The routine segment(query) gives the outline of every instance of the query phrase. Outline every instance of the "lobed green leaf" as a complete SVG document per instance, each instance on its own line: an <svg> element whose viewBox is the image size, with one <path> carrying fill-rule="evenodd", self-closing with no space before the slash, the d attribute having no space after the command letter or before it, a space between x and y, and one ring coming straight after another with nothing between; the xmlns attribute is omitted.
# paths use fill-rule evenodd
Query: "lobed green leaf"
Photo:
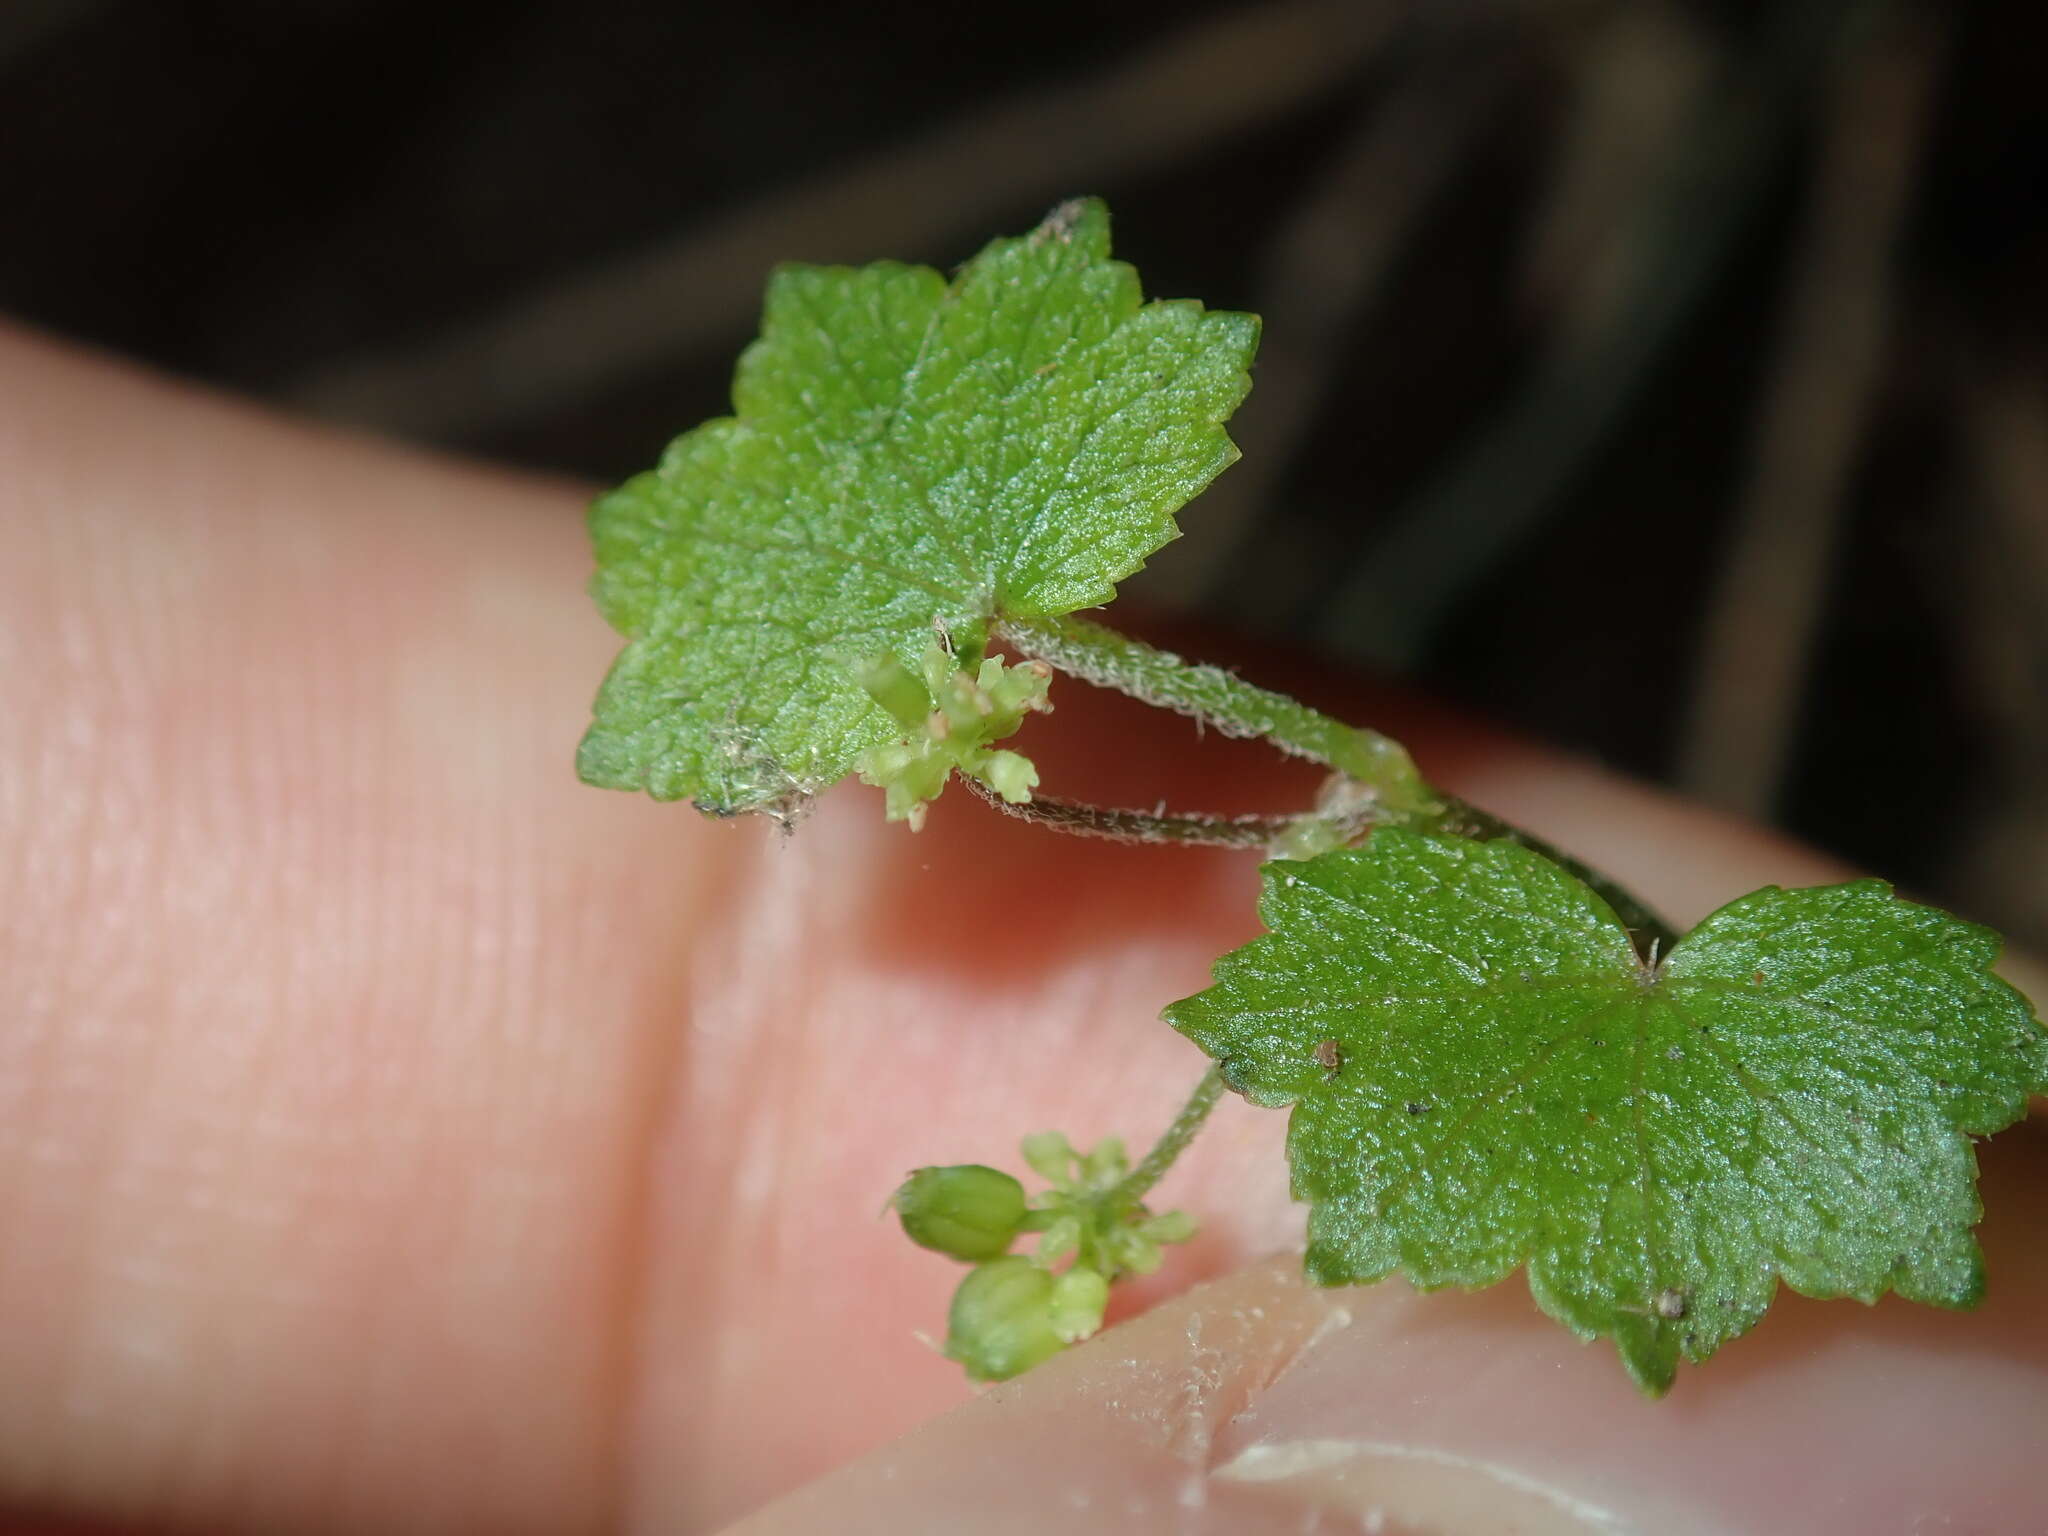
<svg viewBox="0 0 2048 1536"><path fill-rule="evenodd" d="M1721 908L1654 966L1638 959L1622 926L1594 891L1522 847L1381 830L1362 847L1265 867L1261 915L1270 932L1217 962L1214 985L1165 1013L1255 1103L1294 1105L1288 1146L1297 1194L1311 1203L1308 1271L1323 1284L1372 1281L1400 1269L1421 1287L1486 1286L1523 1267L1538 1305L1583 1336L1608 1336L1646 1391L1667 1389L1680 1358L1699 1361L1758 1321L1780 1281L1807 1295L1872 1300L1885 1291L1944 1306L1973 1305L1983 1286L1972 1139L2009 1126L2048 1083L2048 1042L2024 998L1989 973L2000 942L1990 931L1897 898L1877 880L1795 891L1768 887Z"/></svg>
<svg viewBox="0 0 2048 1536"><path fill-rule="evenodd" d="M1101 603L1176 531L1172 515L1237 456L1222 425L1246 393L1257 319L1181 301L1144 303L1134 270L1110 259L1108 211L1093 200L1066 204L1029 235L993 242L949 281L932 269L885 262L859 268L784 266L770 279L760 337L740 359L734 412L677 438L658 467L597 501L592 513L598 606L628 642L603 685L578 761L587 782L694 801L714 814L776 807L835 782L896 729L854 675L883 653L914 669L937 627L969 665L979 660L992 622L1053 616Z"/></svg>

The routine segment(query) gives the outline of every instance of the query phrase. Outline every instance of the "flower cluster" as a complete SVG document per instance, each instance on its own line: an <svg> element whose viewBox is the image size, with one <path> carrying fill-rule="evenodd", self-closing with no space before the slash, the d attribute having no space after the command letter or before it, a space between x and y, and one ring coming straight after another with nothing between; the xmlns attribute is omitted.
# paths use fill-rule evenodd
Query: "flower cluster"
<svg viewBox="0 0 2048 1536"><path fill-rule="evenodd" d="M1128 1163L1121 1141L1109 1137L1085 1154L1074 1149L1065 1136L1055 1132L1028 1137L1023 1144L1024 1159L1050 1186L1030 1199L1016 1177L981 1164L917 1169L891 1199L907 1235L921 1245L974 1265L952 1299L945 1353L979 1381L1006 1380L1101 1328L1111 1284L1124 1274L1152 1272L1162 1261L1161 1245L1188 1240L1196 1226L1182 1211L1152 1214L1131 1190ZM1026 1256L1008 1250L1026 1232L1040 1235L1035 1253ZM1071 1255L1073 1261L1062 1270L1054 1265Z"/></svg>
<svg viewBox="0 0 2048 1536"><path fill-rule="evenodd" d="M954 771L981 781L1010 804L1029 802L1039 775L1029 759L1013 751L993 748L993 744L1015 733L1029 712L1049 712L1048 690L1053 670L1041 660L1010 667L999 657L988 657L971 674L936 640L927 649L917 674L893 656L881 657L856 670L860 684L904 731L903 737L865 750L854 763L862 781L885 790L888 819L909 821L913 830L921 829L927 803L937 798Z"/></svg>

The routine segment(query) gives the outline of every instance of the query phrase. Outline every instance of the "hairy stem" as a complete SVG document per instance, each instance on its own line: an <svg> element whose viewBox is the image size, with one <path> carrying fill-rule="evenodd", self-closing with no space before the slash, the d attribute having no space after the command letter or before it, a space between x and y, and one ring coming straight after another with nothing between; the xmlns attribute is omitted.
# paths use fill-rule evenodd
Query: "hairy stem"
<svg viewBox="0 0 2048 1536"><path fill-rule="evenodd" d="M1224 669L1188 661L1072 615L1049 619L996 621L995 634L1003 640L1069 674L1195 718L1224 735L1265 738L1283 750L1324 764L1369 787L1390 811L1421 814L1435 809L1435 802L1404 747L1378 732L1349 726L1281 694L1250 685Z"/></svg>
<svg viewBox="0 0 2048 1536"><path fill-rule="evenodd" d="M1173 1122L1127 1177L1117 1186L1116 1198L1128 1207L1137 1204L1166 1173L1206 1120L1226 1087L1220 1067L1212 1065L1201 1078Z"/></svg>
<svg viewBox="0 0 2048 1536"><path fill-rule="evenodd" d="M1672 926L1619 882L1577 860L1532 833L1427 784L1402 744L1376 731L1350 726L1287 697L1249 684L1219 667L1197 664L1072 615L1050 619L997 621L995 636L1073 676L1191 716L1226 735L1264 738L1281 749L1327 765L1369 791L1369 803L1340 813L1324 813L1323 821L1346 842L1373 824L1397 825L1416 831L1513 842L1549 858L1587 883L1614 909L1641 953L1670 948L1679 937ZM1307 818L1225 818L1156 816L1042 799L1029 806L1003 806L1005 810L1075 834L1133 840L1274 849L1290 827L1300 827Z"/></svg>
<svg viewBox="0 0 2048 1536"><path fill-rule="evenodd" d="M1278 816L1256 815L1225 817L1195 813L1150 812L1042 796L1020 804L1008 802L979 780L963 775L962 780L973 793L1006 815L1070 834L1128 843L1171 844L1269 852L1311 820L1327 827L1333 845L1353 839L1379 819L1370 808L1326 817L1315 814Z"/></svg>

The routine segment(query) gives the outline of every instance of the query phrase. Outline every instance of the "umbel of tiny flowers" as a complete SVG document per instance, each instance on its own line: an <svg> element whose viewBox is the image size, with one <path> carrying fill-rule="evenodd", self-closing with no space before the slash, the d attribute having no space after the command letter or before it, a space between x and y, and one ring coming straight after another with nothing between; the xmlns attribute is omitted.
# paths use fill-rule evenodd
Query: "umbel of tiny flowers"
<svg viewBox="0 0 2048 1536"><path fill-rule="evenodd" d="M1035 1199L1025 1228L1041 1232L1037 1257L1047 1264L1073 1251L1077 1263L1115 1279L1126 1273L1148 1274L1160 1267L1162 1245L1187 1241L1195 1233L1195 1221L1180 1210L1154 1214L1125 1190L1130 1168L1122 1140L1107 1137L1086 1153L1078 1152L1059 1131L1027 1136L1021 1147L1025 1160L1051 1187Z"/></svg>
<svg viewBox="0 0 2048 1536"><path fill-rule="evenodd" d="M1063 1134L1052 1132L1026 1138L1024 1159L1050 1186L1029 1199L1014 1176L980 1164L917 1169L890 1199L912 1241L973 1265L953 1297L944 1352L977 1381L1004 1381L1101 1328L1112 1282L1124 1275L1149 1273L1160 1265L1162 1244L1186 1241L1196 1226L1182 1211L1152 1214L1129 1186L1130 1170L1121 1140L1107 1138L1086 1154L1075 1150ZM1040 1235L1034 1254L1010 1254L1010 1246L1025 1232Z"/></svg>
<svg viewBox="0 0 2048 1536"><path fill-rule="evenodd" d="M887 819L908 821L914 831L922 828L926 805L939 796L953 771L978 780L1011 805L1028 802L1039 780L1035 766L1024 755L992 745L1017 731L1028 713L1051 711L1047 694L1053 669L1037 659L1010 667L999 657L988 657L971 673L936 639L924 653L919 673L914 673L893 656L881 656L855 670L860 684L905 733L901 738L865 750L854 763L862 781L885 790Z"/></svg>

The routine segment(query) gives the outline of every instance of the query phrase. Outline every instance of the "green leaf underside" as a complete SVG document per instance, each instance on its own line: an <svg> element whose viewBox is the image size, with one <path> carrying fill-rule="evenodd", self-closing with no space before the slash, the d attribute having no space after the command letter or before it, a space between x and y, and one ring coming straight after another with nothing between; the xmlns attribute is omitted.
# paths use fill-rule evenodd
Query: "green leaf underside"
<svg viewBox="0 0 2048 1536"><path fill-rule="evenodd" d="M592 513L598 606L629 642L605 682L578 759L585 780L728 812L767 807L832 783L896 729L855 680L853 669L887 651L913 667L939 622L967 661L977 660L995 617L1046 617L1100 604L1176 531L1172 514L1237 456L1221 424L1246 394L1257 320L1184 301L1143 303L1135 271L1109 259L1108 213L1098 201L1067 204L1030 235L991 243L950 282L933 269L884 262L859 268L784 266L769 281L761 337L741 357L734 388L735 416L711 421L675 440L659 467L597 501Z"/></svg>
<svg viewBox="0 0 2048 1536"><path fill-rule="evenodd" d="M1649 971L1600 897L1557 866L1520 847L1381 830L1365 846L1265 868L1261 915L1270 932L1217 962L1213 986L1166 1011L1254 1103L1294 1106L1288 1146L1297 1196L1311 1202L1307 1268L1323 1284L1373 1281L1400 1269L1421 1287L1490 1285L1524 1265L1537 1304L1583 1337L1609 1336L1644 1389L1664 1391L1681 1356L1697 1362L1759 1320L1780 1280L1808 1296L1874 1299L1886 1290L1942 1306L1972 1306L1982 1290L1972 1138L2009 1126L2048 1080L2048 1040L2020 995L1987 972L2000 942L1992 932L1896 898L1877 880L1790 891L1768 886L1715 912Z"/></svg>

